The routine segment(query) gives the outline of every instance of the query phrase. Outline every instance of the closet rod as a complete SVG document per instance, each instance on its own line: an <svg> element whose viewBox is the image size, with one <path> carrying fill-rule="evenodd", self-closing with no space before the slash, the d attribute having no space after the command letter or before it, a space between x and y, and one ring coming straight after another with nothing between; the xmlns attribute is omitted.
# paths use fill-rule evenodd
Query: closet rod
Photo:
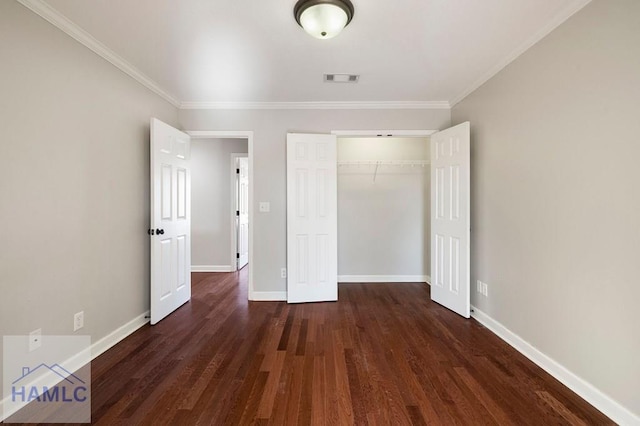
<svg viewBox="0 0 640 426"><path fill-rule="evenodd" d="M426 160L378 160L369 160L365 161L339 161L336 163L340 166L349 165L374 165L378 166L382 165L401 166L423 166L431 164Z"/></svg>

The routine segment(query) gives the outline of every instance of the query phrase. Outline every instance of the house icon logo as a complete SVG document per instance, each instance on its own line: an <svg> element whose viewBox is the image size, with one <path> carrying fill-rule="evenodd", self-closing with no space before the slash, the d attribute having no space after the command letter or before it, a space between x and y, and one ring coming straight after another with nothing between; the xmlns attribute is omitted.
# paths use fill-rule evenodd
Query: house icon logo
<svg viewBox="0 0 640 426"><path fill-rule="evenodd" d="M32 335L16 335L14 336L2 336L2 346L0 350L2 354L2 391L0 409L2 417L8 423L52 424L56 423L75 424L91 422L91 390L92 386L91 373L91 337L86 335L43 335L37 351L30 346Z"/></svg>
<svg viewBox="0 0 640 426"><path fill-rule="evenodd" d="M33 368L27 367L22 367L22 374L19 378L12 382L12 402L17 402L28 403L33 401L46 402L84 402L87 398L87 391L86 382L76 375L70 372L63 367L56 363L51 365L42 363ZM58 383L53 386L40 385L36 384L44 379L48 383Z"/></svg>

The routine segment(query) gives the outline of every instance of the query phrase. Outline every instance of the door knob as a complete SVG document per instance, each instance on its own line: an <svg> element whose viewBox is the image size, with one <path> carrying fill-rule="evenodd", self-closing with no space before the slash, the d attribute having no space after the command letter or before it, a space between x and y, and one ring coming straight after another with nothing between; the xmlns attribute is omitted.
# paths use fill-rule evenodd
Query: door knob
<svg viewBox="0 0 640 426"><path fill-rule="evenodd" d="M165 234L164 233L164 229L156 229L156 234L161 235Z"/></svg>

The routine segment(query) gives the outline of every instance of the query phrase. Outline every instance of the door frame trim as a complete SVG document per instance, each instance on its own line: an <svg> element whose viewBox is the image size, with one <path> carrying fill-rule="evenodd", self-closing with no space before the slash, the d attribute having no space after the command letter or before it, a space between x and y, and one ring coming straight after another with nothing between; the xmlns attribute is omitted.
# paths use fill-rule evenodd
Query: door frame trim
<svg viewBox="0 0 640 426"><path fill-rule="evenodd" d="M340 138L358 137L375 138L377 137L384 138L396 137L413 138L411 137L420 138L428 137L440 131L441 130L420 129L416 130L335 130L330 133L337 136L337 145L339 146L340 142ZM431 279L429 277L428 282L430 283ZM348 282L347 280L342 282Z"/></svg>
<svg viewBox="0 0 640 426"><path fill-rule="evenodd" d="M254 246L254 214L253 189L254 165L253 156L254 144L253 146L254 135L254 131L216 131L207 130L203 131L184 131L193 139L246 139L248 143L249 177L249 198L248 202L249 216L249 222L251 225L249 228L249 248L248 295L248 300L253 300L254 286L253 250Z"/></svg>
<svg viewBox="0 0 640 426"><path fill-rule="evenodd" d="M330 133L339 137L337 138L344 137L422 137L429 136L440 131L441 130L335 130Z"/></svg>

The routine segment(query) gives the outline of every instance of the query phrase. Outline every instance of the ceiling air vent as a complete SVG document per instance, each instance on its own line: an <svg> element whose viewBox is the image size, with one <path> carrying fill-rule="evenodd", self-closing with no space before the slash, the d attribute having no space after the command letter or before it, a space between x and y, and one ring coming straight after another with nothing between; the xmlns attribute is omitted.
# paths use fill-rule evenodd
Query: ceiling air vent
<svg viewBox="0 0 640 426"><path fill-rule="evenodd" d="M350 74L324 74L324 81L330 83L357 83L359 79L360 75Z"/></svg>

